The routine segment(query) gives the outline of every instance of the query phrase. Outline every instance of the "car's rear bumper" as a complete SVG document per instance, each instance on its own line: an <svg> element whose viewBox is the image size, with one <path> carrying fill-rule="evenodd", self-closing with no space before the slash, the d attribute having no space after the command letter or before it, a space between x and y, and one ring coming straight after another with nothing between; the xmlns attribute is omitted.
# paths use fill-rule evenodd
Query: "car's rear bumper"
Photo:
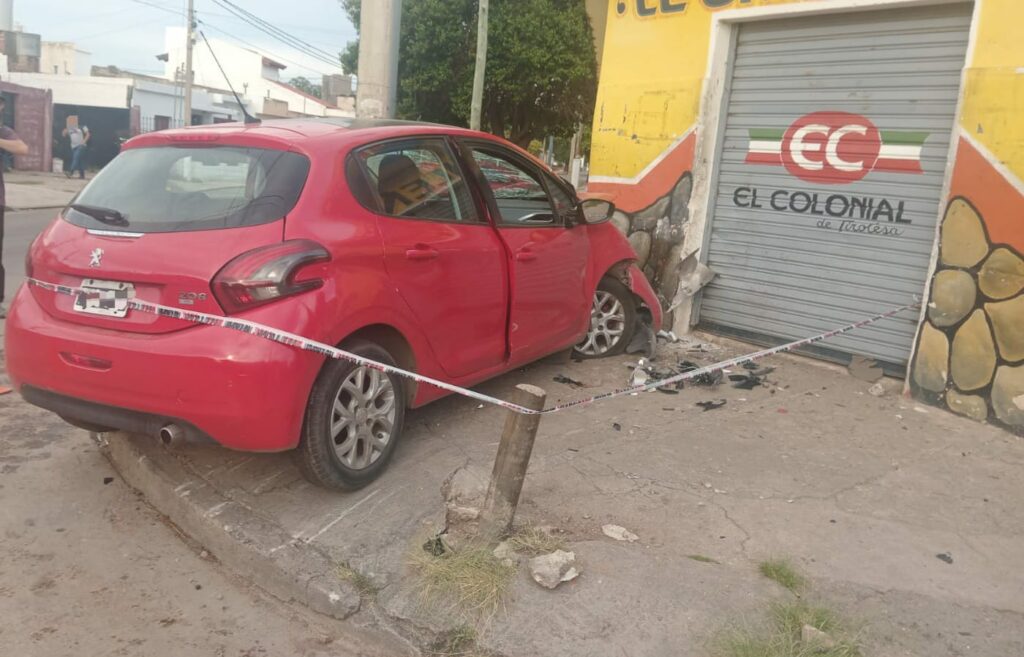
<svg viewBox="0 0 1024 657"><path fill-rule="evenodd" d="M80 400L89 403L79 408L106 408L116 413L108 418L143 418L152 424L168 419L177 421L229 448L258 451L278 451L294 447L299 439L308 394L322 362L322 357L252 336L207 325L164 334L142 334L105 330L66 322L48 315L23 286L11 305L6 327L6 362L13 383L29 401L73 418L74 405L55 408L46 399ZM87 367L67 361L67 353L104 361L101 368ZM82 411L76 419L102 425L101 418ZM130 428L122 424L113 428Z"/></svg>

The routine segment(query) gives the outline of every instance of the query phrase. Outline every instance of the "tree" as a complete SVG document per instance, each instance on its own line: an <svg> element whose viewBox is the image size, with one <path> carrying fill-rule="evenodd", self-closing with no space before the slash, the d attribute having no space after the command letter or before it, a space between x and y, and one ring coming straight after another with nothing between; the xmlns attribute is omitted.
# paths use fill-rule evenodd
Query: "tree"
<svg viewBox="0 0 1024 657"><path fill-rule="evenodd" d="M288 84L298 90L318 98L322 98L322 89L321 85L315 84L306 78L301 76L290 79Z"/></svg>
<svg viewBox="0 0 1024 657"><path fill-rule="evenodd" d="M582 0L491 0L488 57L483 104L483 127L524 147L534 138L571 135L579 122L590 122L596 95L596 60L591 26ZM460 125L468 125L475 58L477 0L403 0L398 89L398 111L401 117ZM350 43L341 60L347 72L358 67L358 43ZM358 29L359 0L341 0L342 5Z"/></svg>

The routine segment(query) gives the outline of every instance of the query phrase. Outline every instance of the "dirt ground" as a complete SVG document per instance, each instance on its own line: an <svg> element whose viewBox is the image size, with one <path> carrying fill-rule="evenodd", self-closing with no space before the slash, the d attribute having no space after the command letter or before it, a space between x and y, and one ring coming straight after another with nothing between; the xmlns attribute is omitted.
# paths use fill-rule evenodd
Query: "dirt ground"
<svg viewBox="0 0 1024 657"><path fill-rule="evenodd" d="M281 604L240 579L230 577L214 557L181 536L124 483L85 432L67 426L61 420L10 395L0 396L0 619L0 654L30 657L110 657L115 656L178 657L186 655L218 657L255 657L273 655L390 657L396 653L372 646L360 637L302 608Z"/></svg>
<svg viewBox="0 0 1024 657"><path fill-rule="evenodd" d="M867 656L976 655L999 657L1024 653L1024 517L1019 513L1024 493L1019 485L1024 443L1019 437L901 397L901 381L886 379L882 398L867 393L870 385L837 368L799 357L777 356L764 363L776 368L765 385L744 391L728 385L685 388L680 394L644 393L543 417L524 491L517 524L555 526L578 556L582 575L552 592L537 587L522 567L504 610L479 628L480 645L496 654L530 656L707 656L709 642L727 625L761 616L771 601L789 594L757 573L758 563L769 558L787 558L812 581L810 596L837 609L857 629ZM359 613L404 630L450 630L466 620L418 597L408 558L426 533L441 529L440 483L465 462L488 467L493 459L505 411L453 396L407 415L407 431L389 471L369 488L347 495L320 490L303 481L286 455L237 454L214 447L190 447L173 455L194 474L178 487L209 486L294 537L290 544L313 547L368 579L376 592ZM487 393L505 397L516 383L546 387L550 401L573 399L625 384L634 356L597 361L539 363L481 386ZM709 353L688 352L682 344L662 349L660 364L687 358L711 362L750 348L724 342ZM601 534L605 523L619 524L640 536L636 543L618 543ZM584 387L554 382L557 375L569 376ZM705 411L697 402L723 401L723 406Z"/></svg>

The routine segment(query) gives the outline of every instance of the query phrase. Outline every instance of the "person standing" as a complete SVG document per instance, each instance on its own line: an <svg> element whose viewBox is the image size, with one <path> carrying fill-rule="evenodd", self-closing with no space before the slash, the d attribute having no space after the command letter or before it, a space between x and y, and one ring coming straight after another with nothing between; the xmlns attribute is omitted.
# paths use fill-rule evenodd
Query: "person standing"
<svg viewBox="0 0 1024 657"><path fill-rule="evenodd" d="M27 146L12 129L4 125L2 119L5 106L5 100L0 96L0 149L12 155L26 155L29 151ZM5 187L2 168L0 168L0 254L2 254L3 246L5 211L6 206ZM2 262L2 257L0 257L0 318L4 318L7 314L3 304L4 298L5 274Z"/></svg>
<svg viewBox="0 0 1024 657"><path fill-rule="evenodd" d="M84 161L85 150L91 136L87 126L78 126L77 121L67 123L67 127L63 130L63 135L70 139L71 153L71 167L67 174L69 178L78 170L80 179L85 179Z"/></svg>

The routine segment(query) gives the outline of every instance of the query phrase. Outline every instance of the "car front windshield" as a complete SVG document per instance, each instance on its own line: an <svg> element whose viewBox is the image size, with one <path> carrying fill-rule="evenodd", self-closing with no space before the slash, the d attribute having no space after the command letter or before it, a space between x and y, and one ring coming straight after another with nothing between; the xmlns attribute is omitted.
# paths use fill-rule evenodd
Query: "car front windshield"
<svg viewBox="0 0 1024 657"><path fill-rule="evenodd" d="M105 167L65 210L64 217L71 223L89 228L118 229L134 232L170 232L226 228L261 224L281 219L294 207L301 193L309 171L309 159L298 153L268 149L225 146L167 146L126 150Z"/></svg>

